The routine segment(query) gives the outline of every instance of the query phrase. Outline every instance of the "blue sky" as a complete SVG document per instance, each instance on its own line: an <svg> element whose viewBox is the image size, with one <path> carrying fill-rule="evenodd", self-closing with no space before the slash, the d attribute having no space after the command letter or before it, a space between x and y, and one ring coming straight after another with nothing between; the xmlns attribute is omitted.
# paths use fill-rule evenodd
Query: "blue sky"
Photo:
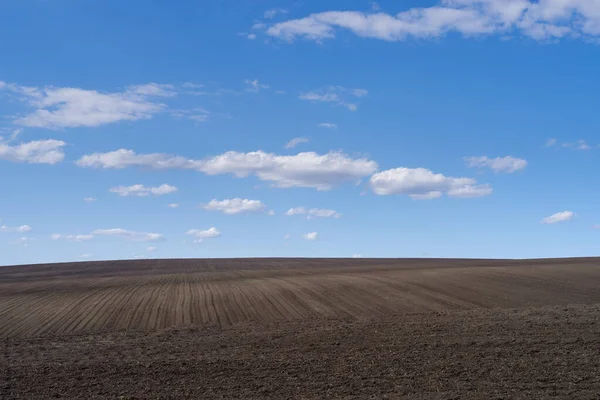
<svg viewBox="0 0 600 400"><path fill-rule="evenodd" d="M241 0L158 2L137 1L11 0L0 2L0 168L0 265L77 260L188 257L301 256L313 257L548 257L597 255L600 250L598 164L600 149L600 121L597 110L600 99L600 3L594 0L517 0L355 1L269 1Z"/></svg>

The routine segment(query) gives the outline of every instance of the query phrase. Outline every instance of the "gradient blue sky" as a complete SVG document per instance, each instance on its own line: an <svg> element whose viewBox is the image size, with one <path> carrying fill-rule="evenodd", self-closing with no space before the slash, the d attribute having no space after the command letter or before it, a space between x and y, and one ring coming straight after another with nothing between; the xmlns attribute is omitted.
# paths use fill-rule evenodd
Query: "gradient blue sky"
<svg viewBox="0 0 600 400"><path fill-rule="evenodd" d="M0 2L0 260L0 265L76 260L189 257L297 256L318 257L492 257L513 258L599 255L600 249L600 191L597 178L600 153L600 56L600 3L595 0L462 0L368 2L222 0L218 1L10 0Z"/></svg>

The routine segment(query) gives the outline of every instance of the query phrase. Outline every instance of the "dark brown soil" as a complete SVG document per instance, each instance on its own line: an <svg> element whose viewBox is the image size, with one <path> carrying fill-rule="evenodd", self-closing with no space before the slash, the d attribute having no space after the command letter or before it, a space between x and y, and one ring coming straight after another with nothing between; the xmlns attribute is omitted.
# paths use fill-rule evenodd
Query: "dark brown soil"
<svg viewBox="0 0 600 400"><path fill-rule="evenodd" d="M476 399L537 398L600 399L600 262L595 259L532 261L424 260L179 260L72 264L0 268L0 332L3 346L0 355L0 399L67 398L71 399L266 398L345 398Z"/></svg>

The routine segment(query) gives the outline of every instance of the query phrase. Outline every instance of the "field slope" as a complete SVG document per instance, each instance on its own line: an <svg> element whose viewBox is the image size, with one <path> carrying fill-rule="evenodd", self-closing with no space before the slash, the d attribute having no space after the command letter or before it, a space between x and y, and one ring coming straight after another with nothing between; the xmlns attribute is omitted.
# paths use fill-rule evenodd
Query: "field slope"
<svg viewBox="0 0 600 400"><path fill-rule="evenodd" d="M292 398L505 398L518 395L528 398L591 398L600 391L600 259L521 260L349 259L218 259L212 260L145 260L0 267L0 336L5 341L0 368L0 398L36 398L54 395L64 398Z"/></svg>
<svg viewBox="0 0 600 400"><path fill-rule="evenodd" d="M250 321L291 320L317 318L361 318L379 315L501 307L506 308L571 304L591 304L600 302L600 262L592 259L513 261L450 260L425 260L253 259L225 260L172 260L97 262L0 268L0 337L18 337L52 334L90 333L129 330L149 330L206 323L224 325Z"/></svg>

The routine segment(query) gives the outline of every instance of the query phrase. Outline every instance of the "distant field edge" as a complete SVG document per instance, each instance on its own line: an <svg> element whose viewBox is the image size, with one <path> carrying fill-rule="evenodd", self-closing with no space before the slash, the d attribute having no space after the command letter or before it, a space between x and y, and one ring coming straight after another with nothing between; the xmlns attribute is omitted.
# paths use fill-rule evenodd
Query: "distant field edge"
<svg viewBox="0 0 600 400"><path fill-rule="evenodd" d="M195 261L199 262L208 261L237 262L249 261L256 262L264 261L269 263L276 262L315 262L324 261L328 263L333 262L343 262L353 264L367 264L375 262L395 263L399 263L403 264L413 262L423 263L424 262L465 262L469 263L510 262L516 263L525 262L556 264L600 263L600 256L596 257L575 257L539 258L472 258L464 257L460 258L442 257L416 257L406 258L398 257L394 258L390 257L362 257L358 258L350 257L238 257L185 258L159 258L137 259L92 260L70 261L45 263L25 264L0 264L0 268L10 268L44 266L82 265L97 264L126 263L140 263L162 261L180 262L183 261L188 262Z"/></svg>

